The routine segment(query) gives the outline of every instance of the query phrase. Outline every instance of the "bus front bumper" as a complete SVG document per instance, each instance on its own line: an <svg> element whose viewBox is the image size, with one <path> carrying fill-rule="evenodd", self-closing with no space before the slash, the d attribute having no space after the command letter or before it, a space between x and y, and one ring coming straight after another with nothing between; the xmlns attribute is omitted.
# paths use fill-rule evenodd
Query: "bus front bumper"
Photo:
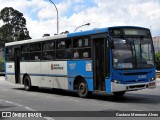
<svg viewBox="0 0 160 120"><path fill-rule="evenodd" d="M151 89L156 88L156 82L154 81L145 83L129 84L120 84L112 82L111 83L111 90L112 92L127 91L131 91L140 90L148 88Z"/></svg>

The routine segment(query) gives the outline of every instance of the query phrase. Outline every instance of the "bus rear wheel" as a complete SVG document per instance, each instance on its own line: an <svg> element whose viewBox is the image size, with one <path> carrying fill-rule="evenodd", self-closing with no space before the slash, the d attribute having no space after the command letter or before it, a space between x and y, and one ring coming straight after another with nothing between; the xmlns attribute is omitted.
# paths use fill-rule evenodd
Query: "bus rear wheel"
<svg viewBox="0 0 160 120"><path fill-rule="evenodd" d="M86 83L84 80L82 80L78 82L78 86L77 90L79 97L80 97L84 98L88 96L89 93L87 84Z"/></svg>
<svg viewBox="0 0 160 120"><path fill-rule="evenodd" d="M24 89L28 91L31 90L32 86L31 85L31 81L29 76L25 76L24 81Z"/></svg>
<svg viewBox="0 0 160 120"><path fill-rule="evenodd" d="M125 93L125 91L121 91L119 92L113 92L113 94L117 97L123 96Z"/></svg>

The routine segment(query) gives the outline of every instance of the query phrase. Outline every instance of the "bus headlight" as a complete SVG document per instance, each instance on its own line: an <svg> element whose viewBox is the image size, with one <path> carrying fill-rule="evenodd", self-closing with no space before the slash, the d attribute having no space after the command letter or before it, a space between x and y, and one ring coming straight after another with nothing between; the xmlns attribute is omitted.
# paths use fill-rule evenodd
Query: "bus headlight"
<svg viewBox="0 0 160 120"><path fill-rule="evenodd" d="M155 77L154 77L150 79L150 81L154 81L155 79Z"/></svg>
<svg viewBox="0 0 160 120"><path fill-rule="evenodd" d="M112 82L119 84L122 82L119 80L112 80Z"/></svg>

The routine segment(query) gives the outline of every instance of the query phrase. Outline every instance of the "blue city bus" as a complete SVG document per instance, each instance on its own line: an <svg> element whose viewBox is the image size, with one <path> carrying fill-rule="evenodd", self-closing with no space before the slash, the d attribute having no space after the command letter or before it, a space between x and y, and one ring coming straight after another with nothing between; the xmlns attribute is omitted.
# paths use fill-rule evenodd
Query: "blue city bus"
<svg viewBox="0 0 160 120"><path fill-rule="evenodd" d="M13 42L5 44L5 59L6 61L5 65L6 70L5 72L7 80L12 82L16 84L20 84L24 85L25 90L30 90L34 87L45 87L69 90L76 90L80 97L86 97L94 92L112 93L117 96L121 96L125 94L125 92L132 91L140 90L148 88L156 88L155 75L155 64L153 43L151 34L149 29L140 27L130 26L119 26L117 27L110 27L85 31L71 33L45 37L38 39L33 39Z"/></svg>

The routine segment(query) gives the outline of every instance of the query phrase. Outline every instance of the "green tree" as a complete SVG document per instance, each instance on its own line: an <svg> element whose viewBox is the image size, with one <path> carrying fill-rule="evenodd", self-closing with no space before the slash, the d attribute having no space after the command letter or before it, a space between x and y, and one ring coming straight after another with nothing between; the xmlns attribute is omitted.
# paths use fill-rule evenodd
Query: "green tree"
<svg viewBox="0 0 160 120"><path fill-rule="evenodd" d="M14 39L12 33L12 26L8 24L5 25L4 24L1 28L0 26L0 48L3 48L5 43L14 41Z"/></svg>
<svg viewBox="0 0 160 120"><path fill-rule="evenodd" d="M156 52L158 53L155 53L155 57L156 67L157 70L160 70L160 52Z"/></svg>
<svg viewBox="0 0 160 120"><path fill-rule="evenodd" d="M0 28L0 45L1 43L0 47L5 45L3 44L9 42L14 41L18 41L22 40L31 39L30 35L29 37L29 32L26 27L26 20L23 16L23 13L19 12L20 11L15 10L11 7L7 7L3 8L0 12L0 21L1 19L4 23L5 24L1 27Z"/></svg>
<svg viewBox="0 0 160 120"><path fill-rule="evenodd" d="M4 72L4 58L2 57L0 57L0 72Z"/></svg>

